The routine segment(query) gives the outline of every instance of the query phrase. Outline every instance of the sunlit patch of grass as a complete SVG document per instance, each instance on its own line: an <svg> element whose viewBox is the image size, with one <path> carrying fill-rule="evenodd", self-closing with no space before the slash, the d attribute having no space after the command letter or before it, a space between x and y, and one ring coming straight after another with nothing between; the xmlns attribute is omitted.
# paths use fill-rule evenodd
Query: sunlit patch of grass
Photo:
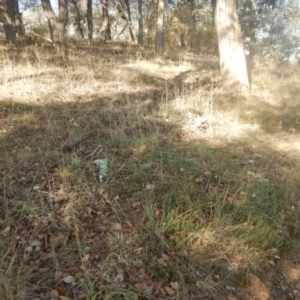
<svg viewBox="0 0 300 300"><path fill-rule="evenodd" d="M186 62L182 62L177 65L173 61L161 60L156 60L151 61L147 60L136 60L124 66L129 69L137 71L145 76L147 75L147 78L153 77L154 78L159 78L167 80L173 79L180 74L188 71L193 70L192 65Z"/></svg>

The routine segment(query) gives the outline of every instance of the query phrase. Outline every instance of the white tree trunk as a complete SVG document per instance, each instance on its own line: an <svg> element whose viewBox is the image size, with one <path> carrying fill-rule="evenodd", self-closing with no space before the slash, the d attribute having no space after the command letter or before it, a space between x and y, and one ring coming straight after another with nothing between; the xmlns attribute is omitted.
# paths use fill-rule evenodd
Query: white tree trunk
<svg viewBox="0 0 300 300"><path fill-rule="evenodd" d="M217 33L221 72L223 84L226 86L245 87L249 88L250 87L245 56L240 27L236 9L235 0L217 0L214 12L214 20Z"/></svg>

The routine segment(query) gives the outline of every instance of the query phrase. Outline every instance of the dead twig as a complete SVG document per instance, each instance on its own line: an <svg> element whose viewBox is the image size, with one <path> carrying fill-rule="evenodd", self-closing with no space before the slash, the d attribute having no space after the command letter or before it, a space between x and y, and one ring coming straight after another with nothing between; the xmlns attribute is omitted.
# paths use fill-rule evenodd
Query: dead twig
<svg viewBox="0 0 300 300"><path fill-rule="evenodd" d="M85 140L91 136L94 132L91 132L87 134L81 138L77 140L72 143L68 144L63 144L62 146L62 150L65 151L72 151L72 149Z"/></svg>
<svg viewBox="0 0 300 300"><path fill-rule="evenodd" d="M93 157L98 153L101 148L102 150L102 145L97 145L97 146L92 152L88 154L84 157L83 158L82 160L86 160Z"/></svg>

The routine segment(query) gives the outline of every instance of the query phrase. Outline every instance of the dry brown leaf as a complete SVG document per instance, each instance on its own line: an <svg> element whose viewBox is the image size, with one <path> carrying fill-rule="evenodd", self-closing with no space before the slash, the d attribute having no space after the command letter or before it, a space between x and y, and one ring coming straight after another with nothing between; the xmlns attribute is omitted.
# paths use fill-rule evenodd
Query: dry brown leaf
<svg viewBox="0 0 300 300"><path fill-rule="evenodd" d="M133 228L133 225L130 223L132 222L130 222L126 220L125 222L124 220L124 225L125 223L128 227Z"/></svg>
<svg viewBox="0 0 300 300"><path fill-rule="evenodd" d="M63 239L63 245L66 246L68 242L69 239L68 235L65 235Z"/></svg>
<svg viewBox="0 0 300 300"><path fill-rule="evenodd" d="M162 265L166 267L168 267L167 263L161 258L157 260L159 261L158 262Z"/></svg>
<svg viewBox="0 0 300 300"><path fill-rule="evenodd" d="M14 245L10 246L7 250L7 255L9 255L14 254L16 249L16 245Z"/></svg>
<svg viewBox="0 0 300 300"><path fill-rule="evenodd" d="M197 177L195 180L195 182L199 183L203 183L204 182L204 178L200 176L201 177Z"/></svg>
<svg viewBox="0 0 300 300"><path fill-rule="evenodd" d="M74 273L75 278L81 278L83 274L83 271L79 269L75 272L75 275Z"/></svg>
<svg viewBox="0 0 300 300"><path fill-rule="evenodd" d="M66 263L65 264L63 267L63 268L67 268L74 267L78 261L76 259L72 259L74 260L71 260Z"/></svg>
<svg viewBox="0 0 300 300"><path fill-rule="evenodd" d="M147 288L147 283L146 282L143 282L135 284L135 288L140 289L138 290L143 290Z"/></svg>
<svg viewBox="0 0 300 300"><path fill-rule="evenodd" d="M238 254L236 254L235 256L234 254L233 260L240 262L244 260L244 257L242 255Z"/></svg>
<svg viewBox="0 0 300 300"><path fill-rule="evenodd" d="M57 286L57 289L60 295L64 295L66 291L66 284L63 282L59 282Z"/></svg>
<svg viewBox="0 0 300 300"><path fill-rule="evenodd" d="M60 299L63 300L74 300L66 296L60 296Z"/></svg>
<svg viewBox="0 0 300 300"><path fill-rule="evenodd" d="M56 280L54 281L58 281L62 275L62 271L58 270L55 274L54 279Z"/></svg>
<svg viewBox="0 0 300 300"><path fill-rule="evenodd" d="M113 223L111 224L113 229L119 231L122 229L122 225L119 223Z"/></svg>
<svg viewBox="0 0 300 300"><path fill-rule="evenodd" d="M102 283L103 282L99 282L98 285L99 290L105 290L107 287L107 285Z"/></svg>
<svg viewBox="0 0 300 300"><path fill-rule="evenodd" d="M235 199L235 195L231 196L233 195L229 195L228 197L227 195L227 201L231 203L233 203Z"/></svg>
<svg viewBox="0 0 300 300"><path fill-rule="evenodd" d="M82 261L83 262L88 262L89 260L89 256L91 255L87 254L83 256Z"/></svg>
<svg viewBox="0 0 300 300"><path fill-rule="evenodd" d="M8 234L9 232L11 227L9 226L7 226L2 232L2 234Z"/></svg>
<svg viewBox="0 0 300 300"><path fill-rule="evenodd" d="M52 252L47 253L43 252L42 253L41 251L40 256L42 260L46 260L53 257L54 255L54 253Z"/></svg>
<svg viewBox="0 0 300 300"><path fill-rule="evenodd" d="M41 240L44 238L44 234L38 234L38 239Z"/></svg>
<svg viewBox="0 0 300 300"><path fill-rule="evenodd" d="M95 232L91 232L89 235L90 238L92 238L98 234Z"/></svg>
<svg viewBox="0 0 300 300"><path fill-rule="evenodd" d="M65 235L61 234L56 236L51 236L49 239L50 242L53 243L59 243L63 241L65 237Z"/></svg>
<svg viewBox="0 0 300 300"><path fill-rule="evenodd" d="M143 261L140 259L136 259L132 261L132 263L134 266L139 268L139 267L143 266Z"/></svg>
<svg viewBox="0 0 300 300"><path fill-rule="evenodd" d="M69 195L67 194L63 195L57 196L53 198L53 201L57 203L61 202L66 201L69 199Z"/></svg>
<svg viewBox="0 0 300 300"><path fill-rule="evenodd" d="M114 278L114 282L121 283L124 281L124 275L123 274L119 274Z"/></svg>
<svg viewBox="0 0 300 300"><path fill-rule="evenodd" d="M38 271L42 273L44 273L50 270L50 268L46 267L42 268L38 268Z"/></svg>
<svg viewBox="0 0 300 300"><path fill-rule="evenodd" d="M139 247L135 249L134 248L133 253L136 255L140 254L144 247Z"/></svg>
<svg viewBox="0 0 300 300"><path fill-rule="evenodd" d="M67 223L68 222L70 221L71 217L72 216L64 216L66 217L62 218L62 221Z"/></svg>
<svg viewBox="0 0 300 300"><path fill-rule="evenodd" d="M166 291L169 295L174 295L175 293L175 291L171 288L167 286L164 287Z"/></svg>
<svg viewBox="0 0 300 300"><path fill-rule="evenodd" d="M138 207L142 204L141 203L140 201L136 201L134 202L130 205L134 208Z"/></svg>
<svg viewBox="0 0 300 300"><path fill-rule="evenodd" d="M34 240L30 242L30 245L33 246L40 246L41 244L42 243L38 240Z"/></svg>
<svg viewBox="0 0 300 300"><path fill-rule="evenodd" d="M58 298L59 297L59 293L55 288L53 291L52 289L50 293L51 297Z"/></svg>
<svg viewBox="0 0 300 300"><path fill-rule="evenodd" d="M117 282L112 282L110 283L110 287L113 291L113 289L119 289L121 286L121 284Z"/></svg>
<svg viewBox="0 0 300 300"><path fill-rule="evenodd" d="M179 286L179 283L177 282L170 282L171 287L175 290L178 290Z"/></svg>
<svg viewBox="0 0 300 300"><path fill-rule="evenodd" d="M161 256L164 261L168 261L169 260L169 256L163 253L162 254Z"/></svg>
<svg viewBox="0 0 300 300"><path fill-rule="evenodd" d="M120 246L116 244L114 245L109 245L109 247L110 251L114 251L118 249L119 247Z"/></svg>
<svg viewBox="0 0 300 300"><path fill-rule="evenodd" d="M157 218L161 217L163 215L164 211L163 209L156 209L154 213L154 216Z"/></svg>
<svg viewBox="0 0 300 300"><path fill-rule="evenodd" d="M88 299L88 297L87 293L83 292L81 292L78 297L79 300L83 300Z"/></svg>

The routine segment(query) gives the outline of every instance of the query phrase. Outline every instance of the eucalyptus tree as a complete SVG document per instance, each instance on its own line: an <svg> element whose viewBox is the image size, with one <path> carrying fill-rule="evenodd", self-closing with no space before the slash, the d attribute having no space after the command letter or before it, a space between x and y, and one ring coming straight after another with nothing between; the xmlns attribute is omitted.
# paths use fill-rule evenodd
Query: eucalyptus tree
<svg viewBox="0 0 300 300"><path fill-rule="evenodd" d="M164 14L165 4L165 0L158 0L157 3L157 14L156 29L156 33L155 44L156 52L157 56L162 56L164 53L164 34L163 30L164 26Z"/></svg>
<svg viewBox="0 0 300 300"><path fill-rule="evenodd" d="M91 46L93 45L93 4L92 0L72 0L71 3L72 3L75 10L75 18L74 22L77 30L80 34L80 35L84 39L85 35L84 25L87 24L88 45Z"/></svg>
<svg viewBox="0 0 300 300"><path fill-rule="evenodd" d="M14 45L16 44L16 15L15 8L16 6L15 1L17 0L4 0L0 2L0 8L2 12L3 16L4 27L7 44Z"/></svg>
<svg viewBox="0 0 300 300"><path fill-rule="evenodd" d="M93 17L92 0L87 0L87 11L86 15L88 27L88 44L91 48L93 45Z"/></svg>
<svg viewBox="0 0 300 300"><path fill-rule="evenodd" d="M79 33L82 39L84 39L85 36L84 31L84 26L85 20L83 10L81 6L81 4L82 4L80 0L72 0L71 2L73 5L73 7L71 5L70 8L70 14L73 15L75 15L74 20L74 24L76 27L77 32ZM73 9L72 8L74 8L74 13L73 10ZM73 14L71 13L73 12Z"/></svg>
<svg viewBox="0 0 300 300"><path fill-rule="evenodd" d="M143 39L143 33L144 29L143 22L143 0L138 0L138 45L142 46L144 42Z"/></svg>
<svg viewBox="0 0 300 300"><path fill-rule="evenodd" d="M126 22L126 25L124 29L128 26L129 28L130 33L131 41L136 42L137 42L137 38L136 34L132 21L131 13L130 4L129 0L117 0L117 5L118 17L122 19ZM122 33L124 31L123 29Z"/></svg>
<svg viewBox="0 0 300 300"><path fill-rule="evenodd" d="M214 20L217 35L219 52L220 66L223 84L229 86L234 86L240 88L244 87L249 88L250 86L245 55L243 42L241 34L241 30L237 13L235 0L217 0L213 2Z"/></svg>
<svg viewBox="0 0 300 300"><path fill-rule="evenodd" d="M111 35L111 27L108 10L108 0L100 0L101 2L102 11L103 21L101 30L104 34L104 37L105 41L110 40L111 40L112 36Z"/></svg>
<svg viewBox="0 0 300 300"><path fill-rule="evenodd" d="M52 31L52 40L55 46L56 52L64 57L67 56L67 47L66 32L66 28L68 17L68 0L58 0L58 15L56 15L52 8L50 0L41 0L43 9L49 22L50 32Z"/></svg>

